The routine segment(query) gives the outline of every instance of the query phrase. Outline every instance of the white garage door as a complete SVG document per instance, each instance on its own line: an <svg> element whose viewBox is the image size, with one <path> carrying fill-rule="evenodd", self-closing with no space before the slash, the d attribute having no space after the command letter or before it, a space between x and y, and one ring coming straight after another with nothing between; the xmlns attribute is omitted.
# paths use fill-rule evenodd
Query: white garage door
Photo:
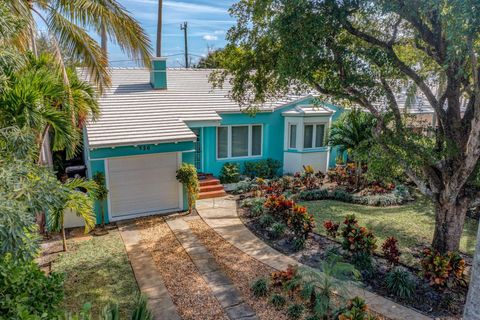
<svg viewBox="0 0 480 320"><path fill-rule="evenodd" d="M111 218L114 220L136 215L149 214L178 210L179 204L179 185L175 177L178 164L178 157L177 153L168 153L151 155L114 158L108 159L108 169L109 189Z"/></svg>

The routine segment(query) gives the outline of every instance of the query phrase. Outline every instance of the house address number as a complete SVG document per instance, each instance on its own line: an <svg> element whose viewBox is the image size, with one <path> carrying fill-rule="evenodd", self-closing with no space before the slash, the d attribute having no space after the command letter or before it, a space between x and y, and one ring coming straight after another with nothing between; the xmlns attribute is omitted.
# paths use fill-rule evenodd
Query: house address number
<svg viewBox="0 0 480 320"><path fill-rule="evenodd" d="M150 146L146 145L141 145L143 146L138 146L139 149L143 151L145 151L150 150Z"/></svg>

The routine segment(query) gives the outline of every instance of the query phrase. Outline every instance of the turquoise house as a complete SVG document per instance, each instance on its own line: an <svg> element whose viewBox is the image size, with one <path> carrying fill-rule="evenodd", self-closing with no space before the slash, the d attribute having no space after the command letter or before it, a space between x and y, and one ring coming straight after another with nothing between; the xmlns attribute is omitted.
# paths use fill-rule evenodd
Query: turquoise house
<svg viewBox="0 0 480 320"><path fill-rule="evenodd" d="M211 174L218 176L224 164L228 162L242 163L270 158L278 160L282 163L282 172L286 174L300 171L303 165L312 165L318 170L325 171L335 163L336 152L326 144L329 127L334 119L341 113L341 109L333 105L316 103L313 95L292 95L262 105L255 117L243 113L239 105L228 97L230 87L226 83L223 88L213 89L208 79L212 70L200 69L167 69L165 58L153 58L152 70L136 68L111 68L112 86L100 97L101 117L87 124L84 134L85 159L89 178L97 172L104 172L109 195L103 206L109 221L114 221L148 215L186 210L186 193L175 177L177 168L183 163L193 163L199 172ZM100 211L98 202L96 206L97 217Z"/></svg>

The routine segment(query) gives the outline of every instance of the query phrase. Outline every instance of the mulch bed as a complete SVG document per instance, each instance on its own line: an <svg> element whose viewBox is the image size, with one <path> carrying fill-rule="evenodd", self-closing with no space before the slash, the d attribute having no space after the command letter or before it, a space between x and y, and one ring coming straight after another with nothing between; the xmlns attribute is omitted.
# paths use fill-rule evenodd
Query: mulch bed
<svg viewBox="0 0 480 320"><path fill-rule="evenodd" d="M162 217L150 217L136 221L141 231L142 239L145 246L150 251L169 293L182 319L188 320L213 319L228 319L221 306L197 270L195 266Z"/></svg>
<svg viewBox="0 0 480 320"><path fill-rule="evenodd" d="M445 292L441 292L430 287L426 281L416 275L417 289L414 297L408 301L402 300L388 293L384 283L386 275L390 269L386 260L376 255L374 258L374 275L370 277L364 277L362 281L366 289L397 302L405 306L413 308L429 316L445 319L460 319L468 288L462 287L451 290ZM292 237L288 235L279 239L273 239L268 231L261 227L258 222L258 218L253 218L248 215L248 210L240 207L240 203L237 203L237 209L239 217L250 230L269 245L282 253L291 257L304 264L314 268L318 266L325 258L326 252L330 250L336 250L342 255L343 251L339 242L321 235L313 233L307 240L304 250L299 251L295 251L293 244ZM403 267L414 275L418 274L419 270L409 266L403 265Z"/></svg>
<svg viewBox="0 0 480 320"><path fill-rule="evenodd" d="M283 320L287 319L286 315L281 311L277 310L264 299L254 297L251 293L250 288L253 281L260 277L265 277L270 275L274 270L270 267L252 258L226 241L200 219L196 219L188 222L189 226L196 235L213 255L217 263L231 280L242 296L244 300L256 313L259 319L266 320Z"/></svg>

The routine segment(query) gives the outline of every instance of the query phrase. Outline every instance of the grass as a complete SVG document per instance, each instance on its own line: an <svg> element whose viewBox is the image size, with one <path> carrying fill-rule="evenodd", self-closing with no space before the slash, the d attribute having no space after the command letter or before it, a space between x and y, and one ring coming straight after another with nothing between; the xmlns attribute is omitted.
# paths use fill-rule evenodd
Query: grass
<svg viewBox="0 0 480 320"><path fill-rule="evenodd" d="M316 222L316 227L318 234L327 235L323 226L323 221L330 219L342 223L344 218L348 214L355 214L359 224L367 227L372 230L377 238L377 250L381 250L381 245L387 237L392 236L396 237L399 242L399 246L402 253L402 261L408 263L413 263L413 253L430 244L433 237L435 218L432 204L426 199L420 199L413 203L401 206L391 207L374 207L352 204L329 200L311 201L300 203L307 207L309 212L314 215ZM475 248L475 241L478 224L476 221L467 217L460 245L460 250L465 253L473 255Z"/></svg>
<svg viewBox="0 0 480 320"><path fill-rule="evenodd" d="M64 305L65 309L71 312L78 312L85 303L92 303L92 313L95 318L108 303L118 303L122 319L129 319L139 291L118 230L110 230L108 235L96 237L83 241L75 241L69 240L69 252L61 254L53 266L54 271L65 273L65 298Z"/></svg>

